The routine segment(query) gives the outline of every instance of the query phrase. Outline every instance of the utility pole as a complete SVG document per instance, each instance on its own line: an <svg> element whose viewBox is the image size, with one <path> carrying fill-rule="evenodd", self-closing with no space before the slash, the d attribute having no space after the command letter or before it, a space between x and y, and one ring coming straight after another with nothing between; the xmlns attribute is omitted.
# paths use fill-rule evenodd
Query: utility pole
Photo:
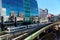
<svg viewBox="0 0 60 40"><path fill-rule="evenodd" d="M1 16L1 30L4 31L4 18L5 17Z"/></svg>
<svg viewBox="0 0 60 40"><path fill-rule="evenodd" d="M14 24L16 28L17 25L16 16L14 19Z"/></svg>

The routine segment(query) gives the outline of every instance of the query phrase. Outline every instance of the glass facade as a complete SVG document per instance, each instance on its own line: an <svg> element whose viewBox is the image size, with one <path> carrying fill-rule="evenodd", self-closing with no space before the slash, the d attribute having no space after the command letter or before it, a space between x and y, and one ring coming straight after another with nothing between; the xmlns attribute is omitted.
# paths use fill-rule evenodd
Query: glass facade
<svg viewBox="0 0 60 40"><path fill-rule="evenodd" d="M36 0L30 0L30 13L33 17L34 16L38 15L38 6Z"/></svg>
<svg viewBox="0 0 60 40"><path fill-rule="evenodd" d="M5 8L6 8L6 15L10 15L10 12L13 11L16 13L17 16L18 11L21 11L23 13L24 12L23 1L24 0L9 0L11 1L7 0L2 0L2 7Z"/></svg>
<svg viewBox="0 0 60 40"><path fill-rule="evenodd" d="M9 16L11 11L14 11L16 15L18 15L18 11L20 11L29 21L29 17L32 16L38 15L38 6L36 0L2 0L2 8L6 8L6 16Z"/></svg>
<svg viewBox="0 0 60 40"><path fill-rule="evenodd" d="M29 1L31 0L24 0L24 4L25 16L25 21L29 21L30 13L30 5Z"/></svg>

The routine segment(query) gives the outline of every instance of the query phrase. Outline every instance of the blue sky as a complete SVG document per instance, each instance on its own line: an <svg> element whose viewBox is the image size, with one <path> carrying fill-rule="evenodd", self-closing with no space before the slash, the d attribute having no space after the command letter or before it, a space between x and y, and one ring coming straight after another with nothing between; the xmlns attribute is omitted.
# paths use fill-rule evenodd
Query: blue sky
<svg viewBox="0 0 60 40"><path fill-rule="evenodd" d="M60 14L60 0L37 0L38 4L38 7L43 9L47 8L49 11L49 13L56 15Z"/></svg>

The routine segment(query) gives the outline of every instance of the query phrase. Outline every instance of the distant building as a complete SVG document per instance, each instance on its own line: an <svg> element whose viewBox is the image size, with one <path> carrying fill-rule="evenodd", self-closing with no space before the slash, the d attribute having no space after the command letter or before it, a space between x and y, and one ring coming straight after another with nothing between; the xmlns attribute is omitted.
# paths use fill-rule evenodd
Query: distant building
<svg viewBox="0 0 60 40"><path fill-rule="evenodd" d="M53 22L54 20L54 15L52 14L48 14L47 17L49 22Z"/></svg>
<svg viewBox="0 0 60 40"><path fill-rule="evenodd" d="M41 18L45 18L46 17L48 13L48 9L42 10L44 9L39 9L39 17Z"/></svg>
<svg viewBox="0 0 60 40"><path fill-rule="evenodd" d="M31 22L36 23L40 20L37 20L40 18L37 16L31 16L30 18Z"/></svg>
<svg viewBox="0 0 60 40"><path fill-rule="evenodd" d="M3 10L7 12L4 13L1 13L0 11L0 14L4 14L6 13L6 16L9 16L11 11L13 10L14 11L16 15L18 15L18 11L19 11L24 15L25 19L25 21L29 21L30 20L30 16L33 15L33 16L38 14L38 8L37 1L35 0L0 0L0 8L5 8ZM5 9L7 10L4 10ZM3 16L4 16L5 15L3 15ZM1 10L1 11L2 11L2 10Z"/></svg>
<svg viewBox="0 0 60 40"><path fill-rule="evenodd" d="M11 11L10 14L10 16L16 16L15 12L13 11Z"/></svg>
<svg viewBox="0 0 60 40"><path fill-rule="evenodd" d="M22 17L24 15L20 12L19 11L17 16L19 17Z"/></svg>
<svg viewBox="0 0 60 40"><path fill-rule="evenodd" d="M24 21L24 17L18 17L17 16L16 21Z"/></svg>

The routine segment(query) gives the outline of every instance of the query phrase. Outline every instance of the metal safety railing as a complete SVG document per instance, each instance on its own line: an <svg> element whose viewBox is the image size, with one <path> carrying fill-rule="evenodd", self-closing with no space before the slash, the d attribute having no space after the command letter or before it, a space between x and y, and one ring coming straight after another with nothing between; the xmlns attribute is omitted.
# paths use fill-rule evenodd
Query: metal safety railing
<svg viewBox="0 0 60 40"><path fill-rule="evenodd" d="M12 39L13 40L19 40L23 37L27 35L27 33L24 34Z"/></svg>
<svg viewBox="0 0 60 40"><path fill-rule="evenodd" d="M6 34L1 36L0 35L0 40L9 40L10 34Z"/></svg>
<svg viewBox="0 0 60 40"><path fill-rule="evenodd" d="M51 24L43 28L32 34L23 40L32 40L37 37L43 32L47 29L48 29L53 26L59 24L60 24L60 22L56 22L56 23Z"/></svg>

